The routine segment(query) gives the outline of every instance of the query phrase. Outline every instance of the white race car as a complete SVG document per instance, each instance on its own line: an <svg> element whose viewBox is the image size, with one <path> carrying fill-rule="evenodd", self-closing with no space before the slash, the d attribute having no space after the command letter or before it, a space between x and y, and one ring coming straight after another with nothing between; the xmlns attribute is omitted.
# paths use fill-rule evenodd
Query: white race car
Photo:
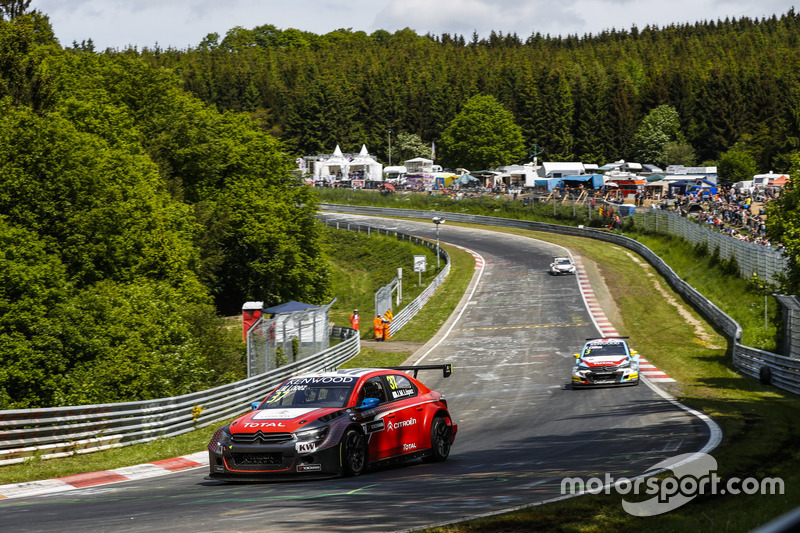
<svg viewBox="0 0 800 533"><path fill-rule="evenodd" d="M639 385L639 364L640 357L636 351L630 349L623 337L607 337L609 338L588 339L583 348L582 352L575 354L576 361L572 373L572 387L592 386Z"/></svg>
<svg viewBox="0 0 800 533"><path fill-rule="evenodd" d="M576 267L572 261L569 257L563 256L565 257L554 257L553 261L550 265L549 271L551 275L572 274L574 275L576 272Z"/></svg>

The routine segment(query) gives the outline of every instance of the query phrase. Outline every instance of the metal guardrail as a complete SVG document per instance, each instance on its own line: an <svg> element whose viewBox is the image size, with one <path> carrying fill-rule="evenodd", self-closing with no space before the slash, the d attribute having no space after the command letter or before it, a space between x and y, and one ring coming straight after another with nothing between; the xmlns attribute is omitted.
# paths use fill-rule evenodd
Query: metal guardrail
<svg viewBox="0 0 800 533"><path fill-rule="evenodd" d="M610 242L634 251L646 259L667 281L673 289L689 301L691 305L718 327L731 342L732 360L740 372L795 394L800 394L800 360L752 348L741 344L742 329L739 324L677 275L664 261L651 250L637 241L620 234L598 229L556 225L547 223L438 211L341 205L337 204L320 204L320 210L366 215L429 219L434 216L441 216L451 221L494 226L510 227L590 238Z"/></svg>
<svg viewBox="0 0 800 533"><path fill-rule="evenodd" d="M301 372L311 372L338 366L360 353L360 339L356 331L348 328L334 328L331 335L345 338L342 342L315 355L254 377L208 390L175 397L144 401L65 407L0 411L0 465L19 463L34 457L53 458L91 452L179 435L246 412L251 401L260 399L286 378Z"/></svg>
<svg viewBox="0 0 800 533"><path fill-rule="evenodd" d="M395 315L389 327L390 335L394 335L412 319L427 303L449 274L451 267L450 255L440 247L438 251L440 259L444 262L444 266L431 283L411 302L403 309ZM337 221L324 221L327 225L336 229L343 229L370 234L374 233L393 236L401 240L407 240L416 244L427 246L436 252L436 247L431 241L392 230L388 230L364 224L347 223L343 224Z"/></svg>

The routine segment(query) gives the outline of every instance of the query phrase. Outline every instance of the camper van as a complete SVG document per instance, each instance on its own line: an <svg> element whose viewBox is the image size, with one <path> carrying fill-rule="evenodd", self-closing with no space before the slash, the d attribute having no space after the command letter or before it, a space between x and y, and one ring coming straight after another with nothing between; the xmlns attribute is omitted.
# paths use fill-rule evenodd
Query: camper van
<svg viewBox="0 0 800 533"><path fill-rule="evenodd" d="M773 185L773 182L786 175L782 174L776 174L772 172L766 174L753 175L753 189L759 191L763 191Z"/></svg>

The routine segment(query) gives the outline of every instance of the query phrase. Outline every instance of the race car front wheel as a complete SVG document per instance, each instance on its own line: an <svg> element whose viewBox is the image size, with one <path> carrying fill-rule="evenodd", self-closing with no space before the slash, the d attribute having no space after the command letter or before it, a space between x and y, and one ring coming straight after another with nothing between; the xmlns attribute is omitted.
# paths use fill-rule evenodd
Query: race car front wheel
<svg viewBox="0 0 800 533"><path fill-rule="evenodd" d="M446 460L449 455L451 446L451 429L442 416L435 416L431 425L431 455L425 458L429 462L438 462Z"/></svg>
<svg viewBox="0 0 800 533"><path fill-rule="evenodd" d="M346 476L355 476L359 475L365 471L367 464L367 444L362 434L354 429L349 429L345 434L341 444L342 448L342 462L343 474Z"/></svg>

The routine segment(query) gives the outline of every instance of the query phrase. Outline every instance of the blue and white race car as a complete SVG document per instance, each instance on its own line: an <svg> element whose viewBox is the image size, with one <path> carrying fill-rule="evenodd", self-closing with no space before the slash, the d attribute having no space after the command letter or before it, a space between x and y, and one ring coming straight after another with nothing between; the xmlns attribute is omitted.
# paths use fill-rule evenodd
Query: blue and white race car
<svg viewBox="0 0 800 533"><path fill-rule="evenodd" d="M636 351L630 349L624 337L606 337L608 338L588 339L581 352L574 355L576 359L572 374L572 387L627 385L638 385L640 357Z"/></svg>

